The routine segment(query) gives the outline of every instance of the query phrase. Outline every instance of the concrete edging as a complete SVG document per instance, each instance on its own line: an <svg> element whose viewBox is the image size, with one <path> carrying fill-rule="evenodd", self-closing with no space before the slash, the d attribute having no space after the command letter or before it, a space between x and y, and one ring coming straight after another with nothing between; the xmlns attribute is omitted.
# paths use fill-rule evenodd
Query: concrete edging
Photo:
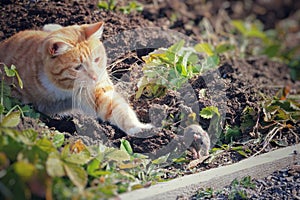
<svg viewBox="0 0 300 200"><path fill-rule="evenodd" d="M290 146L267 153L246 159L234 164L228 166L224 166L182 177L163 183L159 183L148 188L144 188L140 189L120 195L119 198L125 200L136 200L141 199L145 200L164 199L176 199L178 195L189 196L195 194L199 188L206 188L210 187L216 190L221 189L225 186L230 184L235 178L239 179L246 176L250 176L253 178L263 178L269 175L273 172L292 165L295 162L300 162L300 144ZM292 153L297 150L297 154Z"/></svg>

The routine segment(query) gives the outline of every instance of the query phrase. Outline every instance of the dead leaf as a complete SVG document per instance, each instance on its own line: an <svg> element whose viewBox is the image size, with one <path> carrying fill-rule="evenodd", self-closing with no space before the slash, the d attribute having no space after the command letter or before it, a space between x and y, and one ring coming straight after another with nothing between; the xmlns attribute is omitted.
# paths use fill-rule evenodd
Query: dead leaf
<svg viewBox="0 0 300 200"><path fill-rule="evenodd" d="M191 169L195 167L199 164L203 163L208 157L211 157L208 155L206 156L202 156L201 158L194 160L193 160L188 164L188 168Z"/></svg>
<svg viewBox="0 0 300 200"><path fill-rule="evenodd" d="M76 140L70 147L71 154L72 153L79 153L86 148L83 142L81 141L83 140L78 139L80 140Z"/></svg>

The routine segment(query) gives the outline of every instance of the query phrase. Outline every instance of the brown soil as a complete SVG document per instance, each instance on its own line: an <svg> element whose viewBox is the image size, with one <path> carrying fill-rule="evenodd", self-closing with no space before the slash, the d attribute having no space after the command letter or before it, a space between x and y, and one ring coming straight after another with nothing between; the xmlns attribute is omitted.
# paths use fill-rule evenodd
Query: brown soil
<svg viewBox="0 0 300 200"><path fill-rule="evenodd" d="M0 19L0 40L7 38L19 31L27 29L40 29L44 24L53 23L64 25L80 24L101 21L106 22L103 38L109 59L109 69L114 79L133 79L141 73L141 57L162 46L169 46L173 41L166 36L154 31L148 34L142 31L148 27L159 27L163 30L171 29L185 34L193 41L201 41L201 31L198 27L199 23L203 17L209 18L213 25L221 16L218 11L222 8L233 18L242 18L250 14L256 14L265 24L265 28L272 28L283 18L291 16L299 7L299 1L276 1L277 3L268 7L263 5L262 1L256 1L248 8L242 0L226 4L219 0L211 1L204 5L195 0L188 0L185 4L180 0L161 2L155 5L149 3L153 1L142 0L145 6L143 13L125 15L121 13L102 11L91 1L14 1L6 0L0 2L1 21ZM283 64L270 60L263 56L237 60L222 59L222 63L218 70L200 76L190 81L196 97L196 102L182 102L181 94L171 91L167 93L165 97L151 99L144 97L136 100L132 91L136 90L136 85L130 85L123 94L128 98L142 121L149 122L151 117L148 111L156 109L156 116L152 117L159 125L161 113L165 113L168 119L174 116L172 123L174 124L180 120L181 106L193 107L196 103L199 110L208 105L226 105L222 111L226 116L224 124L240 126L242 113L246 106L259 107L258 103L261 99L260 92L270 96L275 94L279 89L287 85L292 86L291 94L299 92L299 83L291 81L288 67ZM87 144L104 143L108 145L119 145L122 138L126 138L131 144L135 152L147 153L156 151L167 144L180 133L180 127L176 129L168 128L154 131L152 136L148 138L140 138L128 136L117 128L105 122L101 122L87 116L77 115L73 117L64 119L43 117L42 120L50 127L54 127L60 131L69 133L69 137L80 138ZM201 167L209 168L238 161L243 158L234 152L228 152L214 162L207 166ZM120 46L129 46L132 38L136 39L138 49L120 49ZM205 130L209 129L209 121L199 117L198 122ZM200 98L202 88L207 88L207 98ZM289 143L294 143L292 134L287 133L284 137L289 138ZM172 13L177 15L176 21L171 21ZM245 134L241 141L250 138L249 134ZM142 28L140 32L129 32L138 28ZM250 146L254 153L259 147ZM296 132L300 132L299 122L296 126ZM81 130L82 125L90 129ZM130 71L130 76L125 75ZM117 87L123 88L124 84ZM129 31L126 35L122 33Z"/></svg>

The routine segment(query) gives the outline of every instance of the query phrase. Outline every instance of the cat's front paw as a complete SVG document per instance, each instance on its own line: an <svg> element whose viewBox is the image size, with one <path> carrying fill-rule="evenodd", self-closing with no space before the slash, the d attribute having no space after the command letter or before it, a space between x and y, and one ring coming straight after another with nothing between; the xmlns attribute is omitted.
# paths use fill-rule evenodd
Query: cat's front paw
<svg viewBox="0 0 300 200"><path fill-rule="evenodd" d="M127 131L126 132L127 134L132 136L144 130L153 128L155 127L151 124L142 124L141 122L141 124L132 128L131 128Z"/></svg>

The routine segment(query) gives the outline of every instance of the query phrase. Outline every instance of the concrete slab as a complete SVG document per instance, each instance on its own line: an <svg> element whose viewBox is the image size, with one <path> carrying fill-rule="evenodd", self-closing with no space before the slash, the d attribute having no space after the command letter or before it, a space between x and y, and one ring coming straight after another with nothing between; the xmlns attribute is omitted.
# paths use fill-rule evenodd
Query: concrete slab
<svg viewBox="0 0 300 200"><path fill-rule="evenodd" d="M255 157L251 157L234 164L213 169L182 177L163 183L159 183L148 188L144 188L120 195L120 199L127 200L135 200L176 199L176 197L180 195L189 196L193 195L200 188L206 188L210 187L216 190L221 189L225 186L230 184L235 178L240 179L246 176L250 176L253 178L262 178L268 176L273 172L292 165L296 162L300 162L300 144L291 146L260 155ZM297 151L297 154L293 153Z"/></svg>

